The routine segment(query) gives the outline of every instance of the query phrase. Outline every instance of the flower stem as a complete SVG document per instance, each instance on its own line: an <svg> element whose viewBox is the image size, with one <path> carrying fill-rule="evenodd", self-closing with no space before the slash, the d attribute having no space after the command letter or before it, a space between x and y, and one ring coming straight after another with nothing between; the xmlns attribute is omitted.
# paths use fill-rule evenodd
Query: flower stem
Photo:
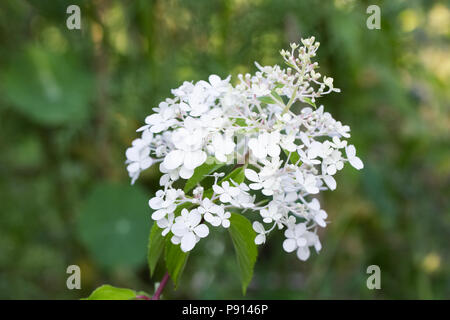
<svg viewBox="0 0 450 320"><path fill-rule="evenodd" d="M157 289L151 299L152 300L159 300L162 292L170 277L169 276L168 272L166 272L159 285Z"/></svg>

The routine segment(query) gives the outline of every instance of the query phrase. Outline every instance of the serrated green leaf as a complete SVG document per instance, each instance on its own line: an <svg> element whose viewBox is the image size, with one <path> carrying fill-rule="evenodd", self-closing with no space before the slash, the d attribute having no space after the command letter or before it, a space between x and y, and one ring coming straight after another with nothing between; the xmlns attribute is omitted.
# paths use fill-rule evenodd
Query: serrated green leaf
<svg viewBox="0 0 450 320"><path fill-rule="evenodd" d="M165 243L165 257L166 267L169 274L176 288L179 282L179 280L184 270L189 254L182 251L179 245L174 245L170 240L168 236Z"/></svg>
<svg viewBox="0 0 450 320"><path fill-rule="evenodd" d="M153 276L154 271L165 246L165 240L162 234L162 229L158 227L156 223L154 223L151 229L149 236L148 249L148 253L147 258L150 271L150 276Z"/></svg>
<svg viewBox="0 0 450 320"><path fill-rule="evenodd" d="M246 290L252 278L254 266L256 262L258 252L254 241L256 234L252 227L251 222L246 218L240 214L232 213L230 219L231 225L228 229L234 246L239 267L243 293L245 296Z"/></svg>
<svg viewBox="0 0 450 320"><path fill-rule="evenodd" d="M262 96L257 98L260 102L268 104L275 104L276 102L272 97L268 96Z"/></svg>
<svg viewBox="0 0 450 320"><path fill-rule="evenodd" d="M184 192L187 193L191 190L200 182L205 178L205 176L210 174L214 172L225 165L225 163L217 163L217 162L214 158L210 158L210 164L206 163L205 163L199 167L196 168L192 177L188 180L187 181L184 188Z"/></svg>
<svg viewBox="0 0 450 320"><path fill-rule="evenodd" d="M130 289L114 287L110 285L102 285L93 291L89 297L82 299L83 300L130 300L136 298L136 292Z"/></svg>

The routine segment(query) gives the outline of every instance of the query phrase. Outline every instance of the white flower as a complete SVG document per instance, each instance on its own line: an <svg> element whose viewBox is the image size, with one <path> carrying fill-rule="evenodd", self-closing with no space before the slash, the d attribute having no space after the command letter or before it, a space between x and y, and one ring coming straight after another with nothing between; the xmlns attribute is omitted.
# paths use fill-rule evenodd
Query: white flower
<svg viewBox="0 0 450 320"><path fill-rule="evenodd" d="M295 139L295 135L291 134L292 135L284 135L282 136L280 144L282 148L290 152L295 152L297 148L297 145L294 143Z"/></svg>
<svg viewBox="0 0 450 320"><path fill-rule="evenodd" d="M321 245L316 230L327 225L327 214L312 196L324 190L335 190L337 185L334 175L348 162L358 170L363 168L363 163L356 155L355 147L348 144L346 139L350 137L350 128L338 121L321 105L316 109L306 107L297 112L297 108L290 107L297 102L314 102L322 96L340 90L334 88L333 79L317 72L318 64L314 60L319 45L313 37L302 40L303 46L293 43L290 50L282 50L281 55L290 68L278 66L262 66L256 63L257 73L239 75L237 85L231 85L229 76L222 80L218 75L209 75L208 81L186 82L171 91L173 96L162 101L145 120L145 125L138 129L141 134L126 151L126 165L132 183L154 163L159 163L161 189L148 203L153 210L152 218L160 228L163 236L172 231L171 242L180 244L183 251L190 251L200 239L208 235L209 229L202 221L217 227L230 228L230 211L236 209L243 214L249 211L259 213L263 223L253 220L252 227L256 231L255 244L263 244L266 240L266 235L274 230L286 228L286 239L283 244L284 250L290 252L296 251L299 259L307 260L312 246L319 252ZM246 181L232 181L218 182L224 175L223 169L218 166L211 173L209 165L201 168L208 157L224 164L234 157L244 161ZM196 187L187 195L180 189L175 189L173 185L183 186L183 182L176 180L192 178L195 173L203 173L210 178L195 181ZM180 216L175 217L175 207L186 204L192 209L183 209ZM268 230L264 230L264 222L274 224ZM212 191L208 188L213 178Z"/></svg>
<svg viewBox="0 0 450 320"><path fill-rule="evenodd" d="M285 232L286 240L284 240L283 245L283 249L287 252L289 253L294 251L295 249L306 246L307 242L307 240L305 236L306 230L307 232L306 225L303 223L299 223L292 228L288 228Z"/></svg>
<svg viewBox="0 0 450 320"><path fill-rule="evenodd" d="M319 193L319 189L317 186L317 181L314 175L305 173L304 175L300 170L296 170L295 175L296 179L299 184L302 185L306 192L311 194L315 194Z"/></svg>
<svg viewBox="0 0 450 320"><path fill-rule="evenodd" d="M255 183L253 183L249 185L250 189L257 190L259 190L263 188L263 182L255 171L251 169L245 169L244 173L246 178Z"/></svg>
<svg viewBox="0 0 450 320"><path fill-rule="evenodd" d="M286 240L283 243L283 249L287 252L292 252L297 250L297 256L300 260L305 261L309 258L310 254L309 246L314 246L317 252L321 250L321 245L319 240L316 234L307 230L305 223L299 223L299 224L292 226L285 231Z"/></svg>
<svg viewBox="0 0 450 320"><path fill-rule="evenodd" d="M263 226L260 222L256 221L254 221L252 226L254 231L258 234L257 235L254 240L255 244L259 245L265 242L266 240L265 230Z"/></svg>
<svg viewBox="0 0 450 320"><path fill-rule="evenodd" d="M217 213L217 217L219 222L220 223L216 226L221 225L222 225L223 228L229 228L230 226L230 221L231 213L229 212L225 212L222 207L222 209Z"/></svg>
<svg viewBox="0 0 450 320"><path fill-rule="evenodd" d="M329 156L325 158L323 162L322 163L323 168L322 171L325 171L327 175L332 175L336 174L337 171L342 169L344 165L344 163L341 156L342 154L341 152L337 150L333 150Z"/></svg>
<svg viewBox="0 0 450 320"><path fill-rule="evenodd" d="M247 178L254 183L249 184L250 189L254 190L258 190L262 189L262 193L267 196L273 195L274 191L275 190L279 189L280 185L280 179L276 177L269 175L272 173L270 167L264 167L258 175L254 170L250 169L246 169L244 173Z"/></svg>
<svg viewBox="0 0 450 320"><path fill-rule="evenodd" d="M204 219L212 225L214 226L218 226L220 224L220 220L218 219L217 214L220 210L225 210L220 206L215 204L208 198L204 198L200 207L198 207L198 211L203 215Z"/></svg>
<svg viewBox="0 0 450 320"><path fill-rule="evenodd" d="M180 194L176 189L170 189L165 192L161 190L157 191L155 196L149 200L149 206L156 211L153 212L151 216L153 220L159 220L164 218L168 214L174 212L176 206L175 202Z"/></svg>
<svg viewBox="0 0 450 320"><path fill-rule="evenodd" d="M140 172L148 168L153 164L153 160L150 156L150 148L149 146L152 140L153 136L151 132L145 131L140 139L137 139L132 142L132 146L126 150L126 156L127 158L126 163L128 164L127 169L129 175L132 179L132 185L139 176Z"/></svg>
<svg viewBox="0 0 450 320"><path fill-rule="evenodd" d="M227 155L231 154L234 150L235 144L230 136L224 136L218 133L217 133L212 137L212 141L211 145L215 156L220 162L226 162L227 160L226 154Z"/></svg>
<svg viewBox="0 0 450 320"><path fill-rule="evenodd" d="M184 128L180 128L175 131L172 136L173 142L175 145L176 149L171 151L164 157L163 166L169 170L175 169L179 167L187 173L193 172L194 169L204 163L207 157L206 153L200 149L201 143L203 138L201 130L195 130L192 132Z"/></svg>
<svg viewBox="0 0 450 320"><path fill-rule="evenodd" d="M268 206L269 207L261 210L260 211L261 218L262 216L265 223L270 223L273 221L278 221L282 216L282 215L278 210L278 205L276 202L272 201Z"/></svg>
<svg viewBox="0 0 450 320"><path fill-rule="evenodd" d="M311 216L312 214L313 219L319 226L323 227L327 226L326 225L325 219L326 219L328 215L327 214L324 210L320 208L320 203L315 197L308 205L311 210L310 211Z"/></svg>
<svg viewBox="0 0 450 320"><path fill-rule="evenodd" d="M138 129L137 131L143 131L149 129L151 132L156 133L166 130L171 126L178 122L174 119L175 115L175 111L173 107L168 105L167 102L161 102L159 105L159 109L155 109L159 111L159 112L146 117L145 121L146 125Z"/></svg>
<svg viewBox="0 0 450 320"><path fill-rule="evenodd" d="M279 132L275 131L271 133L264 132L257 137L250 139L248 145L250 149L255 157L261 159L266 158L268 154L272 157L278 157L280 153L280 145L279 147L280 140L280 136Z"/></svg>
<svg viewBox="0 0 450 320"><path fill-rule="evenodd" d="M363 163L360 158L356 156L356 150L354 146L355 145L350 145L346 147L346 152L348 160L352 166L358 170L362 169L364 167Z"/></svg>
<svg viewBox="0 0 450 320"><path fill-rule="evenodd" d="M221 186L216 185L213 185L213 191L220 196L219 200L223 203L226 203L231 202L233 197L237 197L240 193L240 189L237 187L230 186L230 184L228 181L224 181Z"/></svg>
<svg viewBox="0 0 450 320"><path fill-rule="evenodd" d="M205 238L209 233L209 229L205 224L201 224L201 214L195 209L189 212L186 208L181 211L181 216L178 216L175 220L175 222L172 226L171 230L174 235L171 240L175 244L181 243L181 249L184 253L192 250L197 242L202 238Z"/></svg>
<svg viewBox="0 0 450 320"><path fill-rule="evenodd" d="M342 142L338 136L333 136L332 141L334 141L330 144L335 148L338 149L345 148L347 145L347 141L343 140Z"/></svg>
<svg viewBox="0 0 450 320"><path fill-rule="evenodd" d="M166 236L171 230L174 220L174 215L173 213L169 213L166 218L162 218L162 219L156 221L158 227L163 229L162 234L164 236Z"/></svg>

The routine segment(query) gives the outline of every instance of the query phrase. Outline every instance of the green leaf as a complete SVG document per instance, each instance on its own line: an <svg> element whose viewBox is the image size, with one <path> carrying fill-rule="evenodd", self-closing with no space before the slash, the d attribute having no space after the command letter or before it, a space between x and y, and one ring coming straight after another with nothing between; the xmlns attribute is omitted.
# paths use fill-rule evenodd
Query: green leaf
<svg viewBox="0 0 450 320"><path fill-rule="evenodd" d="M236 118L234 123L239 126L242 127L246 127L247 125L246 120L243 118Z"/></svg>
<svg viewBox="0 0 450 320"><path fill-rule="evenodd" d="M285 64L292 68L292 69L297 70L297 67L292 64L289 62L285 61Z"/></svg>
<svg viewBox="0 0 450 320"><path fill-rule="evenodd" d="M275 90L272 90L271 93L274 98L275 96L275 99L282 103L284 103L282 98L278 94Z"/></svg>
<svg viewBox="0 0 450 320"><path fill-rule="evenodd" d="M218 169L225 165L225 163L217 163L217 159L210 157L204 164L199 167L196 168L192 177L188 180L187 181L184 188L184 192L187 193L191 190L200 182L204 179L206 175L208 175L214 172ZM213 163L208 163L208 162L212 162Z"/></svg>
<svg viewBox="0 0 450 320"><path fill-rule="evenodd" d="M303 100L303 101L312 106L315 108L317 108L316 104L313 102L312 101L310 98L305 97L301 99Z"/></svg>
<svg viewBox="0 0 450 320"><path fill-rule="evenodd" d="M239 267L242 286L243 294L245 295L247 287L252 279L254 266L257 258L257 249L254 241L256 234L252 227L251 222L243 216L239 214L232 213L230 219L231 225L228 229L234 246Z"/></svg>
<svg viewBox="0 0 450 320"><path fill-rule="evenodd" d="M276 82L275 85L274 90L279 88L283 88L284 86L285 85L279 82Z"/></svg>
<svg viewBox="0 0 450 320"><path fill-rule="evenodd" d="M108 285L102 285L93 291L90 296L82 300L130 300L136 298L136 292L130 289L123 288L119 288Z"/></svg>
<svg viewBox="0 0 450 320"><path fill-rule="evenodd" d="M300 165L302 163L297 161L301 160L300 159L300 157L297 151L291 152L291 153L288 151L284 149L283 150L284 152L288 157L290 153L289 162L290 162L295 165L296 164Z"/></svg>
<svg viewBox="0 0 450 320"><path fill-rule="evenodd" d="M148 249L148 253L147 258L150 271L150 276L153 276L154 271L161 255L164 249L165 244L165 240L162 234L162 229L158 227L156 223L154 223L151 229L149 236Z"/></svg>
<svg viewBox="0 0 450 320"><path fill-rule="evenodd" d="M222 179L219 182L218 180L218 184L221 185L223 182L232 180L237 183L239 184L243 182L245 178L245 172L244 174L245 166L241 166L235 169Z"/></svg>
<svg viewBox="0 0 450 320"><path fill-rule="evenodd" d="M260 102L268 104L275 104L276 102L272 97L268 96L262 96L257 98Z"/></svg>
<svg viewBox="0 0 450 320"><path fill-rule="evenodd" d="M166 267L169 274L176 288L178 284L180 278L184 270L189 254L182 251L179 245L175 245L170 241L169 236L166 240L165 249L165 257Z"/></svg>
<svg viewBox="0 0 450 320"><path fill-rule="evenodd" d="M148 203L149 194L137 186L132 186L128 184L104 183L99 183L92 188L80 207L80 211L76 218L76 234L87 249L93 259L102 267L110 270L118 268L140 268L145 262L150 226L149 210Z"/></svg>
<svg viewBox="0 0 450 320"><path fill-rule="evenodd" d="M88 72L80 63L81 57L76 55L72 52L65 54L56 53L38 45L31 45L22 49L3 69L0 75L0 82L2 86L2 95L9 103L12 108L39 124L49 126L57 126L84 122L89 119L93 109L90 104L94 90L92 73Z"/></svg>

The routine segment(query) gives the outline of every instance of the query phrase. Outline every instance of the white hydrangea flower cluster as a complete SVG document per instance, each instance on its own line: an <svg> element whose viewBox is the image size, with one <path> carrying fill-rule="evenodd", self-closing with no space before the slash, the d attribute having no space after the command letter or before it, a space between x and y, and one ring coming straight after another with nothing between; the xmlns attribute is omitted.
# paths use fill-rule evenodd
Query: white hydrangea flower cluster
<svg viewBox="0 0 450 320"><path fill-rule="evenodd" d="M256 233L255 244L265 243L267 234L275 229L283 230L286 238L282 245L286 252L296 252L299 260L307 260L312 246L317 252L322 248L317 231L327 225L327 214L321 207L317 197L320 191L336 189L335 174L348 162L358 170L363 168L363 163L356 155L355 146L347 144L350 128L333 118L322 106L315 108L316 99L331 92L340 92L333 85L333 79L317 73L318 63L312 61L320 44L312 38L301 40L303 45L293 43L289 51L282 50L281 54L288 67L255 65L260 70L253 74L238 75L239 83L234 86L230 83L230 76L224 79L212 74L207 81L184 82L179 88L172 90L173 97L161 102L145 120L145 125L136 131L142 132L141 138L134 140L131 147L126 150L128 172L133 184L142 171L157 162L163 174L159 182L162 187L148 203L153 210L152 218L161 229L164 236L169 235L173 244L180 244L182 251L191 251L199 240L208 236L210 227L230 227L230 212L257 211L262 221L253 221L253 228ZM240 164L245 175L244 181L221 179L225 174L219 169L210 175L215 178L211 189L205 190L199 183L190 195L173 186L178 179L191 179L196 168L202 166L209 158L219 163L229 163L239 157L244 161ZM310 104L294 113L294 106ZM246 137L240 141L234 141L237 136Z"/></svg>

